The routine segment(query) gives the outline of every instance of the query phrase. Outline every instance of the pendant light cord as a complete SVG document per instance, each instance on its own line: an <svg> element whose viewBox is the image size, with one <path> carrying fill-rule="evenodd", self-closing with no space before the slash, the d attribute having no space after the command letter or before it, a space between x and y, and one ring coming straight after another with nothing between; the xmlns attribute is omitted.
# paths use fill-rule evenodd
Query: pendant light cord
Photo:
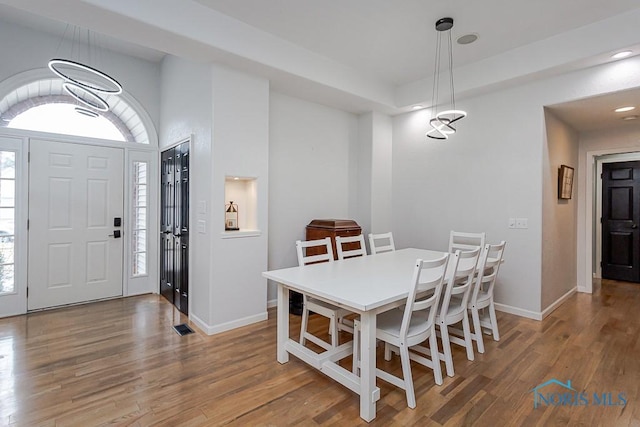
<svg viewBox="0 0 640 427"><path fill-rule="evenodd" d="M453 75L453 62L452 45L452 41L451 30L448 30L448 37L449 59L449 69L450 85L451 101L452 109L456 111L455 98L454 80Z"/></svg>
<svg viewBox="0 0 640 427"><path fill-rule="evenodd" d="M437 113L437 110L439 98L439 90L440 68L441 46L441 32L437 32L436 47L435 59L434 74L433 86L432 91L432 101L431 103L433 111L432 116L435 117Z"/></svg>

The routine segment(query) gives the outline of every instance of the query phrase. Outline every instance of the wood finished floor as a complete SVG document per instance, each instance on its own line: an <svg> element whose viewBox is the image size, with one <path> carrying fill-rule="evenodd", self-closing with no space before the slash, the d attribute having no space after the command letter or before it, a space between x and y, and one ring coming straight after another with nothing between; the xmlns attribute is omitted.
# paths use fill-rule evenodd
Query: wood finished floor
<svg viewBox="0 0 640 427"><path fill-rule="evenodd" d="M269 321L210 337L198 331L180 338L170 326L188 321L159 296L147 295L0 319L0 425L33 426L83 426L106 425L137 426L201 426L216 425L263 426L366 425L359 417L359 398L354 394L293 357L289 363L281 366L275 358L275 312L271 311ZM485 340L486 352L469 363L462 348L454 346L455 378L446 377L443 386L435 386L431 370L413 364L418 408L407 409L404 392L379 380L381 391L376 420L370 425L427 426L565 425L612 426L640 425L639 389L640 385L640 285L605 281L593 295L575 294L542 323L498 312L502 341ZM571 381L576 391L626 393L627 406L533 407L532 388L552 378ZM384 362L379 351L378 363L399 373L399 359ZM313 315L312 328L325 332L326 323ZM291 316L291 334L298 334L299 317Z"/></svg>

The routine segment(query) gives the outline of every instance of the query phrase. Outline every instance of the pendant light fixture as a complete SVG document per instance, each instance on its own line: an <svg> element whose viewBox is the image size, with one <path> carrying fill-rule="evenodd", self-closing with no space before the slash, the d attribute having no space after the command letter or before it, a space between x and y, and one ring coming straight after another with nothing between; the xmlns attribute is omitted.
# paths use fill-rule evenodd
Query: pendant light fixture
<svg viewBox="0 0 640 427"><path fill-rule="evenodd" d="M117 95L122 93L122 87L118 81L104 72L83 63L78 60L57 58L53 58L48 63L48 67L52 72L63 80L63 90L80 104L76 109L78 113L92 117L97 117L99 112L109 111L109 103L104 99L105 95ZM81 48L80 30L74 28L71 43L71 57L77 56L79 60ZM97 60L96 56L92 50L90 33L87 29L87 60ZM68 25L63 35L60 45L63 43L70 25Z"/></svg>
<svg viewBox="0 0 640 427"><path fill-rule="evenodd" d="M437 32L436 47L436 52L433 81L432 100L432 108L435 113L429 122L431 127L426 134L429 138L440 140L446 140L452 134L456 132L455 123L467 116L467 112L456 109L455 100L455 92L453 74L452 42L451 31L453 24L453 19L449 17L438 19L435 26ZM443 38L446 38L446 47L448 47L448 52L447 58L450 96L450 108L438 112L438 108L444 106L439 104L440 86L440 69L443 46Z"/></svg>

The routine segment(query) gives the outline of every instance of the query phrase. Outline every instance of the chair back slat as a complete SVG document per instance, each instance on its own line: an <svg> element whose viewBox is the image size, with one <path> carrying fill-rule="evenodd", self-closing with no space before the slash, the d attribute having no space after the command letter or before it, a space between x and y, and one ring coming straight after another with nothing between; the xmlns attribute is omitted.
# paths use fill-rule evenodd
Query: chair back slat
<svg viewBox="0 0 640 427"><path fill-rule="evenodd" d="M296 240L296 248L298 261L298 265L301 266L322 262L334 262L331 239L328 237L323 239L304 241ZM324 248L326 253L307 255L309 249Z"/></svg>
<svg viewBox="0 0 640 427"><path fill-rule="evenodd" d="M392 233L388 232L389 233L371 234L371 232L368 236L370 247L371 256L383 252L395 251L395 246Z"/></svg>
<svg viewBox="0 0 640 427"><path fill-rule="evenodd" d="M465 251L469 251L478 248L484 248L486 237L486 233L476 233L462 232L450 231L449 248L449 252L453 253L457 250Z"/></svg>
<svg viewBox="0 0 640 427"><path fill-rule="evenodd" d="M339 260L355 257L367 255L365 241L364 236L362 234L355 236L336 236L335 240L336 242L337 255ZM345 250L345 246L347 247L351 246L351 247L355 246L356 242L360 248Z"/></svg>

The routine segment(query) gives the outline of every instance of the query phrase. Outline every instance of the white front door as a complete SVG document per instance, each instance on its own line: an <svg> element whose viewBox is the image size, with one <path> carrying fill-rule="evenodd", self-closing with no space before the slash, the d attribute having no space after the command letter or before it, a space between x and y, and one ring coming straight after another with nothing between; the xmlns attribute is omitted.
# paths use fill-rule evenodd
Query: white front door
<svg viewBox="0 0 640 427"><path fill-rule="evenodd" d="M114 237L114 230L122 233L123 227L114 226L114 218L123 218L123 149L32 139L30 145L28 292L28 309L32 310L117 296L122 295L123 239Z"/></svg>

